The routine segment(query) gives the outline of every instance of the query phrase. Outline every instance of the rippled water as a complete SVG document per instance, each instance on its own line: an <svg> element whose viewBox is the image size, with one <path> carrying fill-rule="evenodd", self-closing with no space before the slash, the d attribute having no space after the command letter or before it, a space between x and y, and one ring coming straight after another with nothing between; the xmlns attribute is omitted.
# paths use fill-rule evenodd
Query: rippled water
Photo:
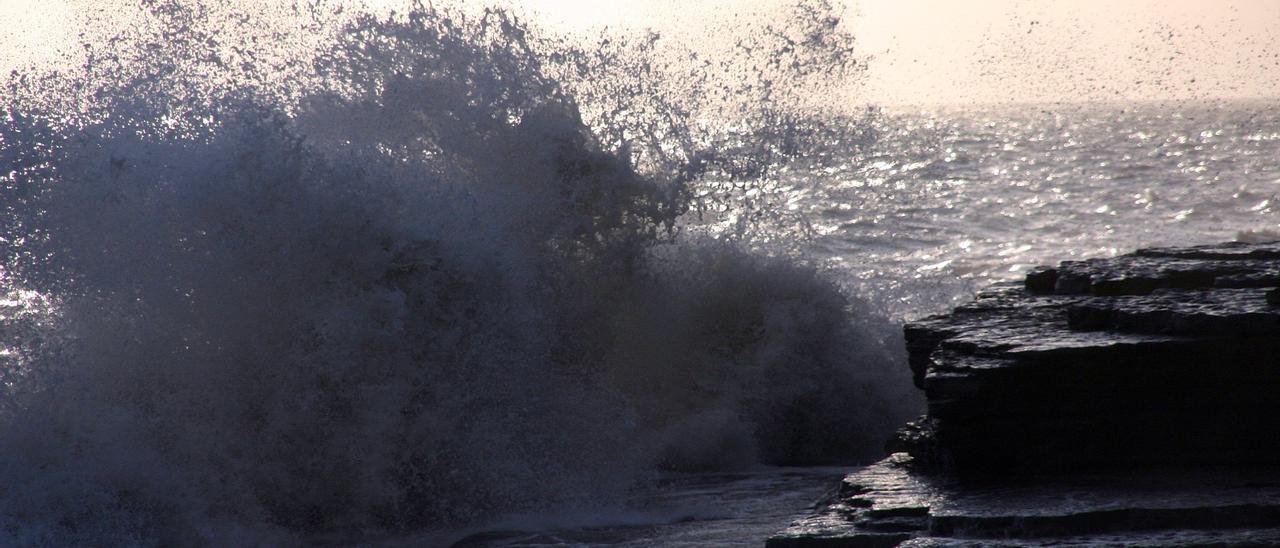
<svg viewBox="0 0 1280 548"><path fill-rule="evenodd" d="M1015 278L1032 266L1076 258L1113 255L1149 245L1208 243L1243 238L1274 239L1280 229L1280 108L1259 102L1215 105L1091 105L1007 107L973 111L927 111L885 114L876 143L868 150L818 172L800 167L790 170L792 192L801 197L794 206L806 211L817 232L815 251L844 267L862 290L891 297L893 311L902 318L938 311L975 288L995 280Z"/></svg>
<svg viewBox="0 0 1280 548"><path fill-rule="evenodd" d="M1149 245L1208 243L1239 238L1263 240L1280 237L1280 154L1280 110L1262 102L1219 105L1115 105L993 108L985 110L933 110L884 112L877 114L873 137L861 146L826 151L826 158L803 159L779 171L775 188L782 202L810 226L812 237L803 247L832 264L853 290L885 306L896 319L907 319L941 311L990 281L1015 278L1032 266L1075 258L1112 255ZM764 468L753 472L668 475L638 491L619 507L516 517L474 530L437 536L382 539L391 545L461 541L463 546L650 546L756 545L810 508L846 470L838 468ZM16 301L0 301L6 317L21 313Z"/></svg>
<svg viewBox="0 0 1280 548"><path fill-rule="evenodd" d="M1207 107L1183 105L1115 105L1005 108L974 111L927 111L886 113L871 147L816 168L803 163L786 169L779 190L794 210L804 213L816 234L811 248L846 273L849 283L863 293L874 295L901 319L942 311L983 284L1019 276L1032 266L1077 258L1113 255L1152 245L1207 243L1238 239L1280 239L1280 109L1256 102ZM635 499L641 507L703 509L678 516L648 513L662 524L564 528L538 533L472 538L481 545L758 545L806 509L840 475L830 468L739 476L692 476Z"/></svg>
<svg viewBox="0 0 1280 548"><path fill-rule="evenodd" d="M878 111L843 118L810 103L861 72L862 58L829 2L800 0L779 12L723 21L724 51L664 41L655 34L604 36L597 43L545 34L498 9L477 13L419 4L404 12L344 14L341 5L252 10L230 0L144 3L122 21L95 20L61 65L27 67L0 81L0 446L0 545L261 545L376 542L434 545L442 537L396 539L426 532L479 544L758 544L831 484L834 471L767 468L875 459L894 427L920 411L903 363L899 321L944 309L983 282L1017 275L1034 263L1118 253L1140 245L1275 235L1277 113L1263 104L1076 107L920 112Z"/></svg>

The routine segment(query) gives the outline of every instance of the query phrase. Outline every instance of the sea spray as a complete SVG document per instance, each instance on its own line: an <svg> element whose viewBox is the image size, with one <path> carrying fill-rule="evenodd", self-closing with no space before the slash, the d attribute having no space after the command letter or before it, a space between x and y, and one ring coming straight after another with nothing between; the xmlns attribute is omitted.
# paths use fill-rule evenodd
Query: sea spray
<svg viewBox="0 0 1280 548"><path fill-rule="evenodd" d="M734 131L695 130L665 106L624 121L601 101L649 100L624 87L587 93L585 79L555 64L583 51L549 38L499 10L472 16L421 6L395 16L356 15L328 31L334 40L305 62L220 73L225 45L210 46L228 6L158 2L145 15L152 30L103 44L79 72L14 74L0 134L0 174L6 215L0 222L5 284L29 296L30 314L5 333L10 350L0 431L0 534L11 544L276 544L335 534L350 541L399 532L473 526L506 514L612 503L648 471L855 460L876 454L889 429L909 412L890 327L793 251L772 253L745 231L703 230L705 204L729 199L706 191L722 180L745 196L775 163L798 152L776 140L778 115L740 117ZM819 4L805 3L797 13L823 16L814 32L836 32ZM246 59L267 57L270 47L257 42L229 48ZM665 115L662 131L621 131L656 113ZM819 39L791 49L810 53L831 44ZM741 215L739 227L764 216Z"/></svg>

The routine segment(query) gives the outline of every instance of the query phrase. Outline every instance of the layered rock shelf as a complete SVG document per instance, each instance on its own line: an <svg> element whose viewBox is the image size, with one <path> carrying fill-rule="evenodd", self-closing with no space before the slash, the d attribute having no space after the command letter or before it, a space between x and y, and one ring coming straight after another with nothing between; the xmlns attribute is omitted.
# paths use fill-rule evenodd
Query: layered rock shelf
<svg viewBox="0 0 1280 548"><path fill-rule="evenodd" d="M926 318L905 327L909 366L928 403L927 415L901 429L891 458L849 476L840 492L822 511L771 539L769 546L846 546L1035 544L1280 545L1280 302L1280 244L1230 243L1210 246L1147 249L1119 257L1069 262L1033 270L1022 283L996 284L950 314Z"/></svg>

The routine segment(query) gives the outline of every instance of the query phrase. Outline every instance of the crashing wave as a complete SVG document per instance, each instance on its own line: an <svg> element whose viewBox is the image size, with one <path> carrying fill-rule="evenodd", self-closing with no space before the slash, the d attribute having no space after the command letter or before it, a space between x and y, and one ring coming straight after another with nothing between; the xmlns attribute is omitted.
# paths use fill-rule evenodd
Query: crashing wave
<svg viewBox="0 0 1280 548"><path fill-rule="evenodd" d="M657 72L642 86L616 86L621 53L555 41L502 11L470 15L422 5L396 15L357 14L340 20L317 8L302 15L332 40L298 60L261 42L211 44L228 25L253 26L248 16L226 5L155 2L128 36L93 44L93 63L58 73L30 70L11 76L0 134L0 246L8 289L43 299L8 328L0 436L0 533L5 544L283 544L324 534L346 538L474 525L505 514L582 504L608 504L652 470L844 461L872 455L910 407L888 338L894 332L867 303L843 293L828 276L793 253L771 252L742 231L703 230L721 183L745 194L775 164L803 152L796 137L838 130L807 124L794 112L739 115L734 131L693 127L693 107L655 89L685 92ZM771 64L837 62L846 44L823 4L795 6ZM573 63L604 52L608 62ZM641 48L628 63L658 54ZM764 105L785 104L772 89Z"/></svg>

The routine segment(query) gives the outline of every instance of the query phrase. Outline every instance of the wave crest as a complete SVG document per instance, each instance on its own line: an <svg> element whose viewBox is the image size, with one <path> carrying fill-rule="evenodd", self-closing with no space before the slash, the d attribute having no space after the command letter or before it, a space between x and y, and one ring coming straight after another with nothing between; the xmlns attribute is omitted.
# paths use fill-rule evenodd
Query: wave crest
<svg viewBox="0 0 1280 548"><path fill-rule="evenodd" d="M869 456L910 407L887 326L812 265L694 230L697 189L713 172L734 177L735 154L674 122L660 143L696 143L673 166L643 159L601 127L610 116L583 121L584 100L546 67L559 55L518 20L495 10L474 18L420 6L391 19L359 15L311 65L315 73L286 82L217 80L202 70L214 56L154 53L153 41L122 41L120 83L95 79L91 70L58 76L19 75L0 136L0 184L8 197L0 238L6 284L50 300L10 330L0 457L0 508L6 541L17 543L211 544L294 541L323 534L355 539L375 533L474 525L503 514L565 505L606 504L654 468L699 469L767 463L825 462ZM161 2L153 13L171 35L199 36L202 10ZM71 88L91 89L80 102L50 99ZM153 67L176 66L159 78Z"/></svg>

